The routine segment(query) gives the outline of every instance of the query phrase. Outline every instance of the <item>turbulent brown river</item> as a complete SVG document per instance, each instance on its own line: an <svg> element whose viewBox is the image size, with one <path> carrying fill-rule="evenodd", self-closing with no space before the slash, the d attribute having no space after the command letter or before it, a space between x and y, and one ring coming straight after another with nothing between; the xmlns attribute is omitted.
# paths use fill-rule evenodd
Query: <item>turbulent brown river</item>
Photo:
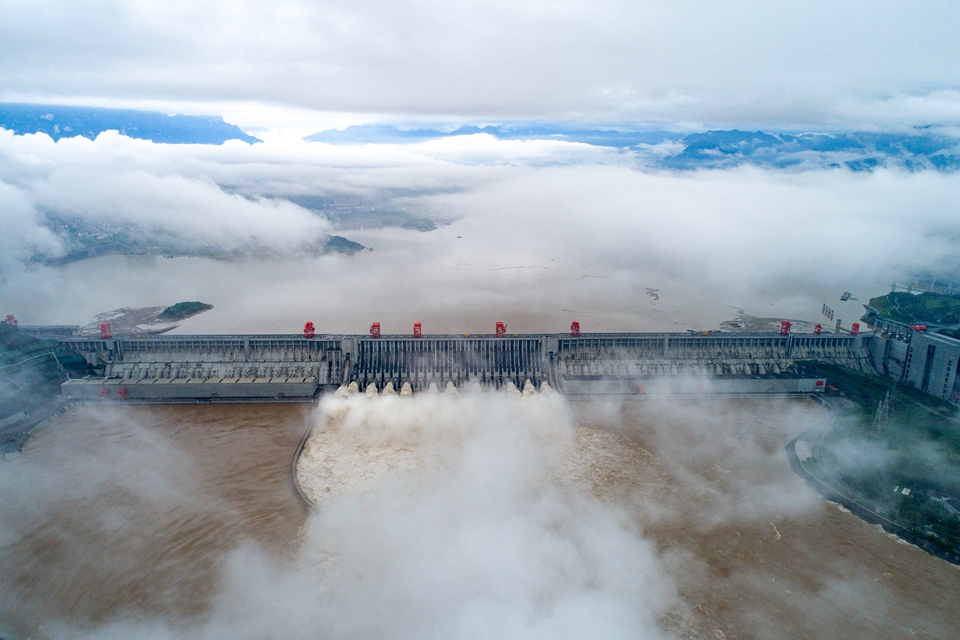
<svg viewBox="0 0 960 640"><path fill-rule="evenodd" d="M690 402L681 406L652 402L616 405L575 402L572 408L577 430L572 446L591 453L576 482L603 504L613 505L628 516L652 547L662 571L672 581L670 602L656 614L663 638L960 638L960 570L904 543L816 496L791 471L782 446L819 419L821 408L808 401L759 400ZM289 405L78 407L48 424L29 441L20 457L0 461L0 638L97 636L100 629L119 622L178 625L203 620L219 597L227 557L241 547L258 547L279 568L297 561L309 512L295 492L291 476L291 458L317 407ZM316 637L335 636L316 628Z"/></svg>

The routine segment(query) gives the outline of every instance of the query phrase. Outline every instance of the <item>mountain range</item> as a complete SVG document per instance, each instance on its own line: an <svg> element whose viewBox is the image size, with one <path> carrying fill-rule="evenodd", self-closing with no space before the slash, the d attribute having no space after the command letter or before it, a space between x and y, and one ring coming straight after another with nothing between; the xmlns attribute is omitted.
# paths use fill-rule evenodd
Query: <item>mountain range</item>
<svg viewBox="0 0 960 640"><path fill-rule="evenodd" d="M12 131L17 135L45 133L55 141L64 138L81 136L93 140L103 131L114 130L128 137L149 140L156 143L179 144L208 144L219 145L229 140L239 140L252 144L261 141L243 132L239 127L225 122L221 116L169 115L160 112L120 109L15 103L0 103L0 127Z"/></svg>
<svg viewBox="0 0 960 640"><path fill-rule="evenodd" d="M634 152L649 165L667 169L688 170L708 168L727 168L746 164L784 169L843 168L853 171L871 171L881 167L896 167L912 171L931 170L950 172L960 170L960 139L922 129L907 133L835 132L770 133L761 131L717 130L688 134L657 130L633 130L560 124L464 126L450 131L439 128L403 128L387 125L359 125L340 130L327 130L308 136L306 140L331 144L410 143L446 137L483 134L506 140L525 139L554 140L618 148Z"/></svg>

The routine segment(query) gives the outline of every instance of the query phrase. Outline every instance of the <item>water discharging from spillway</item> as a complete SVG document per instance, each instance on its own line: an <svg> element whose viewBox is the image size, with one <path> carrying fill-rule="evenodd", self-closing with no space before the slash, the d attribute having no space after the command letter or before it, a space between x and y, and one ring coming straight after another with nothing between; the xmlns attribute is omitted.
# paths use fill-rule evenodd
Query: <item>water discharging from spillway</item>
<svg viewBox="0 0 960 640"><path fill-rule="evenodd" d="M581 446L567 401L544 384L540 393L530 384L498 392L480 390L479 385L413 394L404 386L397 395L388 383L382 393L347 387L321 403L313 433L307 441L296 472L305 494L320 507L305 529L301 562L314 568L315 592L328 594L317 606L339 611L372 610L392 621L383 626L348 615L352 636L457 637L482 624L488 637L583 637L585 630L593 637L659 637L657 614L670 592L669 582L660 573L651 546L617 509L596 499L578 485L591 471L590 447Z"/></svg>
<svg viewBox="0 0 960 640"><path fill-rule="evenodd" d="M554 458L567 451L574 432L567 403L544 382L539 393L528 379L522 392L509 382L504 392L484 392L478 384L465 385L463 394L449 381L442 394L433 383L427 392L413 394L410 385L404 382L398 395L390 381L381 392L371 383L362 394L356 383L341 387L336 393L322 401L317 413L316 424L297 463L297 477L308 499L316 504L336 496L369 493L384 474L419 474L448 467L468 444L476 444L479 430L486 430L491 437L503 437L503 429L516 429L510 433L511 440L521 435L534 439L522 451L540 464L552 464Z"/></svg>
<svg viewBox="0 0 960 640"><path fill-rule="evenodd" d="M278 429L278 418L296 424L298 407L162 407L142 409L147 425L136 425L138 409L95 409L75 418L100 427L44 432L19 462L24 462L47 442L45 473L61 474L63 499L45 495L48 503L21 519L22 537L0 555L6 581L31 608L3 610L6 621L31 611L21 630L41 636L126 636L159 633L159 637L391 637L452 638L484 629L497 638L537 634L560 638L588 635L658 637L657 615L670 583L660 575L652 546L618 508L602 503L577 485L594 472L589 444L599 440L577 434L569 404L557 393L527 389L495 392L466 388L434 393L368 395L355 389L324 398L310 418L316 425L301 461L300 483L315 490L320 507L305 521L292 488L289 464L296 442L296 429ZM619 438L598 434L602 450ZM29 618L48 620L39 634ZM101 450L87 439L96 432ZM277 495L284 483L290 494Z"/></svg>

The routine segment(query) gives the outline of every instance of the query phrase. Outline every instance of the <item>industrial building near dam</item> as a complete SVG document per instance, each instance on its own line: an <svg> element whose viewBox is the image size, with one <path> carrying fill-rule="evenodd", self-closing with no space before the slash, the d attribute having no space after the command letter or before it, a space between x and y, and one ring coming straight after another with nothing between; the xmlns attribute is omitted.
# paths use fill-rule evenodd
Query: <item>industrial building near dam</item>
<svg viewBox="0 0 960 640"><path fill-rule="evenodd" d="M68 380L61 386L64 399L148 402L310 401L323 392L355 381L360 387L410 384L412 391L476 383L486 388L521 387L527 379L538 386L545 382L565 395L631 395L640 396L689 395L796 394L823 391L824 380L800 377L797 362L817 361L896 378L941 398L957 402L960 341L917 328L896 333L851 332L796 334L787 322L780 333L627 333L581 334L576 322L568 334L507 334L501 322L493 335L424 335L418 324L411 335L381 335L376 322L368 335L317 335L309 322L303 334L235 335L157 335L115 338L105 324L99 337L79 336L74 327L22 327L27 332L53 341L81 355L102 377Z"/></svg>

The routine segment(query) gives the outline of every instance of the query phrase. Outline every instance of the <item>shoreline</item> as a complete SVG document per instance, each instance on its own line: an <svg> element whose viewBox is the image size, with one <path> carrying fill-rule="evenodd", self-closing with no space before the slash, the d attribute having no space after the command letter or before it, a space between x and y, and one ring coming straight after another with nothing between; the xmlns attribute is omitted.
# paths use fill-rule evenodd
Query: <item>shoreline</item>
<svg viewBox="0 0 960 640"><path fill-rule="evenodd" d="M899 539L916 547L955 566L960 566L960 554L948 551L864 506L824 482L806 470L796 451L797 442L802 441L810 443L813 450L818 450L823 440L836 420L836 412L830 404L813 396L821 405L830 412L830 416L820 424L808 429L789 442L784 447L792 470L803 479L806 485L827 501L832 502L846 509L865 522L872 525L879 525L886 532L895 536Z"/></svg>

